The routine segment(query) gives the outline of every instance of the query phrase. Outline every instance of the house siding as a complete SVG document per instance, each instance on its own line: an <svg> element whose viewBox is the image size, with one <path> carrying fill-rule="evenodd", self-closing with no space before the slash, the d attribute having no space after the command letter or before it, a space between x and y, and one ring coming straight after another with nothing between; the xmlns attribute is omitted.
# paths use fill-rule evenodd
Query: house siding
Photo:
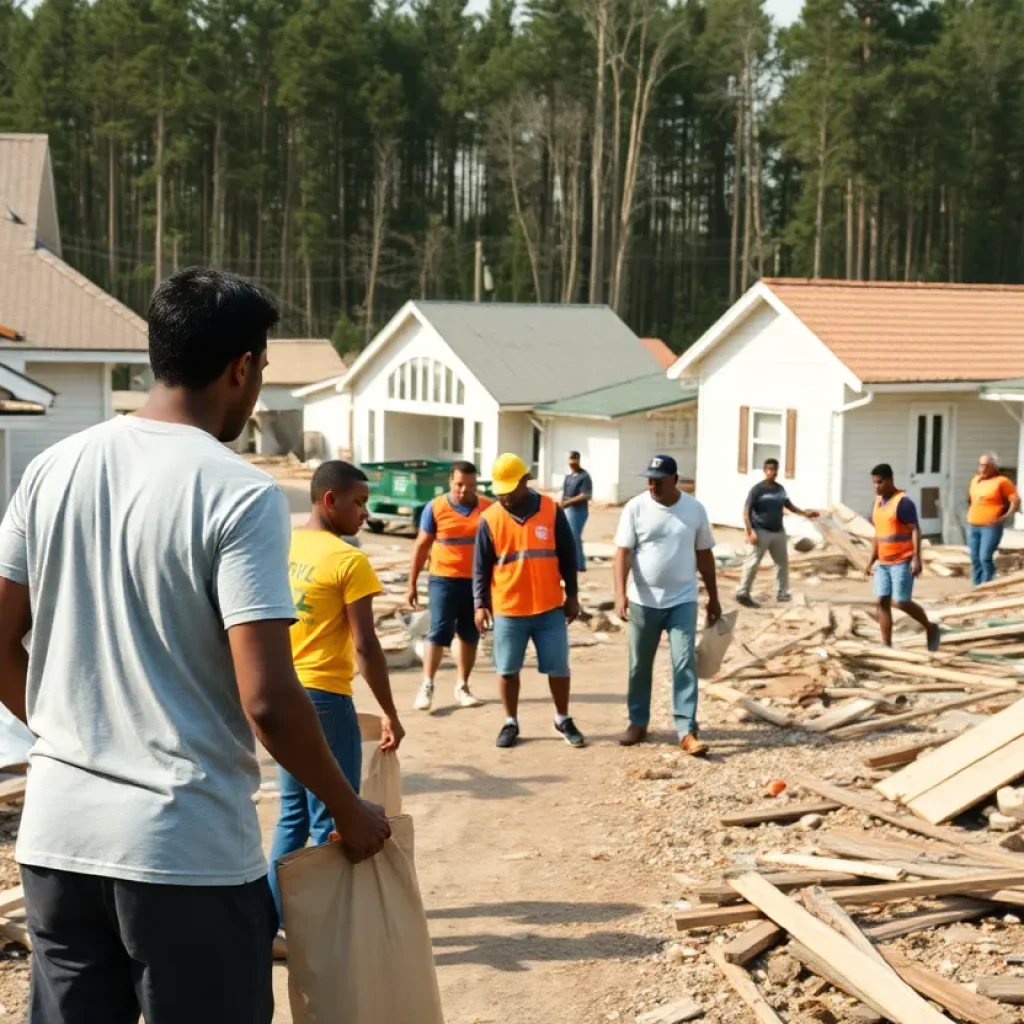
<svg viewBox="0 0 1024 1024"><path fill-rule="evenodd" d="M568 468L568 451L579 450L583 467L590 473L593 486L593 496L596 501L616 503L618 499L618 475L620 440L619 426L616 422L558 417L548 422L546 430L547 464L551 469L542 485L560 493Z"/></svg>
<svg viewBox="0 0 1024 1024"><path fill-rule="evenodd" d="M329 392L326 397L307 398L303 411L303 429L305 434L319 434L323 442L323 450L319 452L307 452L307 456L331 459L351 456L351 396L346 393Z"/></svg>
<svg viewBox="0 0 1024 1024"><path fill-rule="evenodd" d="M765 306L754 312L727 340L710 352L701 365L697 431L696 496L705 504L712 522L740 527L744 502L750 487L762 476L759 466L742 473L738 469L740 407L783 413L788 409L797 409L796 473L792 480L782 479L798 506L812 508L827 505L831 490L830 481L836 429L842 429L834 414L844 403L844 370L831 353L796 320Z"/></svg>
<svg viewBox="0 0 1024 1024"><path fill-rule="evenodd" d="M10 439L11 471L11 486L16 489L28 464L42 451L69 436L110 418L112 410L106 407L108 397L111 393L108 383L110 368L103 363L87 363L27 362L24 371L30 377L55 391L58 396L37 429L12 431Z"/></svg>

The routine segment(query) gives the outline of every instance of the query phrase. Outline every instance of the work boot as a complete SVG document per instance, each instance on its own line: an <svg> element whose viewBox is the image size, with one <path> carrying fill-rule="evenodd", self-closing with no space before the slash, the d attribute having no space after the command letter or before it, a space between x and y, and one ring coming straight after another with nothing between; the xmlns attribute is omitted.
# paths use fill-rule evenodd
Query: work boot
<svg viewBox="0 0 1024 1024"><path fill-rule="evenodd" d="M735 599L737 604L747 608L754 609L758 608L759 604L752 599L748 594L736 594Z"/></svg>
<svg viewBox="0 0 1024 1024"><path fill-rule="evenodd" d="M647 728L642 726L636 725L631 723L625 730L616 737L617 743L624 747L630 747L641 743L645 741L647 736Z"/></svg>
<svg viewBox="0 0 1024 1024"><path fill-rule="evenodd" d="M454 696L456 703L463 708L472 708L481 706L483 702L471 693L467 682L460 682L456 684Z"/></svg>
<svg viewBox="0 0 1024 1024"><path fill-rule="evenodd" d="M696 757L705 756L708 752L708 748L707 744L701 741L693 734L688 734L680 740L680 748L684 754Z"/></svg>
<svg viewBox="0 0 1024 1024"><path fill-rule="evenodd" d="M576 726L571 717L567 717L564 721L560 723L556 720L554 723L555 730L560 733L568 744L575 748L582 748L586 746L586 741L584 736Z"/></svg>
<svg viewBox="0 0 1024 1024"><path fill-rule="evenodd" d="M927 629L927 650L932 653L936 652L940 649L941 635L940 626L932 622Z"/></svg>
<svg viewBox="0 0 1024 1024"><path fill-rule="evenodd" d="M428 712L431 710L434 691L434 684L429 680L424 680L414 702L414 709Z"/></svg>

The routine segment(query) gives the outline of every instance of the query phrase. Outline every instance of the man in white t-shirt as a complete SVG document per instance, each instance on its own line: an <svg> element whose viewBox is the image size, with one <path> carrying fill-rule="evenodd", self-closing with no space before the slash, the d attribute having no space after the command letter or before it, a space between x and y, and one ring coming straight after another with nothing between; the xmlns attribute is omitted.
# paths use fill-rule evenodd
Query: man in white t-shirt
<svg viewBox="0 0 1024 1024"><path fill-rule="evenodd" d="M615 585L617 615L629 621L629 679L628 698L629 726L617 739L622 746L632 746L645 740L649 724L654 659L663 633L668 633L673 675L673 713L682 751L696 757L707 753L707 746L697 738L696 710L698 693L695 652L699 572L708 594L707 625L711 625L721 617L713 553L714 540L705 509L699 501L679 490L676 461L667 455L653 456L646 471L648 491L632 499L624 508L616 534Z"/></svg>

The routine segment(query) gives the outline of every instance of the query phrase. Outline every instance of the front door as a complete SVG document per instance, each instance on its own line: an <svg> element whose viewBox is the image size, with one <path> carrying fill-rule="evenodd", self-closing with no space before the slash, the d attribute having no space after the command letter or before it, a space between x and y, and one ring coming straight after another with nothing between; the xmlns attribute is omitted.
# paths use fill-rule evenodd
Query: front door
<svg viewBox="0 0 1024 1024"><path fill-rule="evenodd" d="M943 521L946 503L949 497L950 435L951 410L948 405L927 406L915 405L911 407L910 438L910 478L907 492L917 505L922 533L926 535L942 535Z"/></svg>

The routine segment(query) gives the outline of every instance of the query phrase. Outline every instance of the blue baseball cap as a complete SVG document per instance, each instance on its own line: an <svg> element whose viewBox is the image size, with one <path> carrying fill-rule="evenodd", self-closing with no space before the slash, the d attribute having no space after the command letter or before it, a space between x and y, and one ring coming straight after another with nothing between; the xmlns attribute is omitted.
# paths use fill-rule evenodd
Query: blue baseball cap
<svg viewBox="0 0 1024 1024"><path fill-rule="evenodd" d="M655 455L651 459L646 470L641 475L649 479L661 479L678 475L678 470L676 460L670 456L664 455Z"/></svg>

